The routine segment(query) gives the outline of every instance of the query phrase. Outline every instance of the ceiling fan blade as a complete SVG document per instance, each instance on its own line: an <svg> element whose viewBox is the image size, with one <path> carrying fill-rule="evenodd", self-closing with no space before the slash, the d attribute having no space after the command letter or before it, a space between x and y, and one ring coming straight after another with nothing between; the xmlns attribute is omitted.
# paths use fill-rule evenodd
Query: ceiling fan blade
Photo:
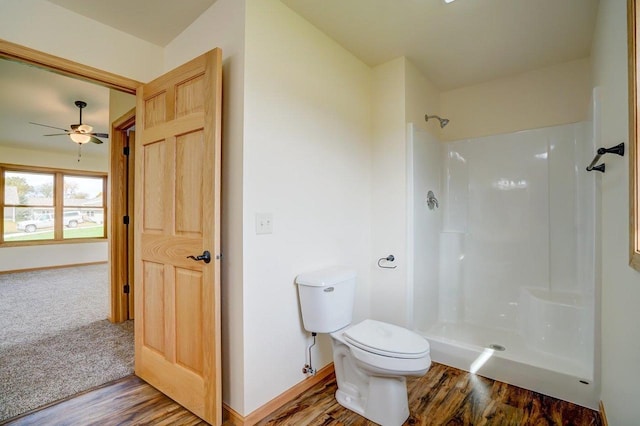
<svg viewBox="0 0 640 426"><path fill-rule="evenodd" d="M52 128L60 130L67 132L69 131L66 129L61 128L53 126L38 123L32 122L28 122L31 124L38 125L40 126Z"/></svg>
<svg viewBox="0 0 640 426"><path fill-rule="evenodd" d="M98 137L107 138L110 136L106 133L90 133L90 135Z"/></svg>
<svg viewBox="0 0 640 426"><path fill-rule="evenodd" d="M97 144L101 144L104 142L99 139L93 136L91 136L90 141L91 142Z"/></svg>
<svg viewBox="0 0 640 426"><path fill-rule="evenodd" d="M70 133L60 133L56 134L46 134L42 136L56 136L63 135L67 135Z"/></svg>

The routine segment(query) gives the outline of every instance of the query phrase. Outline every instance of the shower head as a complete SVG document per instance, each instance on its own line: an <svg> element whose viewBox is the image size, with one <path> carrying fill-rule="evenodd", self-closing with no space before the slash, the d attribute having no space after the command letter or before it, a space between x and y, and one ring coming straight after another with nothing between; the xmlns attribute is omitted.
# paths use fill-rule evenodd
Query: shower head
<svg viewBox="0 0 640 426"><path fill-rule="evenodd" d="M440 127L443 128L449 123L449 119L438 117L440 116L434 115L425 115L425 121L427 121L431 118L435 118L439 120L440 124Z"/></svg>

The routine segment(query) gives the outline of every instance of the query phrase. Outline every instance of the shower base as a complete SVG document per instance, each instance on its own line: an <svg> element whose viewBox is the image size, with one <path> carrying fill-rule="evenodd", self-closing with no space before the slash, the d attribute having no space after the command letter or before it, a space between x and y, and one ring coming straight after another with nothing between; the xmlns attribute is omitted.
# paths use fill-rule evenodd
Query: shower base
<svg viewBox="0 0 640 426"><path fill-rule="evenodd" d="M480 327L467 324L435 324L428 331L417 330L430 341L431 357L433 361L467 371L475 370L476 374L534 391L593 409L598 409L597 387L594 383L592 371L582 362L538 351L527 346L523 337L518 333Z"/></svg>

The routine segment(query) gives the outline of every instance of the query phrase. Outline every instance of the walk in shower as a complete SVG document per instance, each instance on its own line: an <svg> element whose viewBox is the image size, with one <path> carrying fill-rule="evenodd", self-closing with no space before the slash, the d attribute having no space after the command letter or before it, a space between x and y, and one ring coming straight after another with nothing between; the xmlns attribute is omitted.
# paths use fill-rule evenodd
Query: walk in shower
<svg viewBox="0 0 640 426"><path fill-rule="evenodd" d="M415 125L408 126L408 207L409 283L413 328L430 340L433 361L439 362L596 409L598 404L594 365L596 262L596 172L585 171L595 152L593 121L443 143Z"/></svg>

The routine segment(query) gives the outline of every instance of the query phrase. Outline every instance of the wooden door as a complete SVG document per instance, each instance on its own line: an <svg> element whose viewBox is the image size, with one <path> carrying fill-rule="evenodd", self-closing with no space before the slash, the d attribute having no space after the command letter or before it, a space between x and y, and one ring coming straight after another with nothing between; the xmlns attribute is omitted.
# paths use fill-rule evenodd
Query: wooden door
<svg viewBox="0 0 640 426"><path fill-rule="evenodd" d="M136 288L135 307L135 371L137 375L209 423L219 425L222 419L221 398L219 255L220 229L221 56L221 49L215 49L139 88L137 92L135 159L135 204L134 263ZM211 253L212 262L197 261L187 256L200 256L206 250Z"/></svg>

